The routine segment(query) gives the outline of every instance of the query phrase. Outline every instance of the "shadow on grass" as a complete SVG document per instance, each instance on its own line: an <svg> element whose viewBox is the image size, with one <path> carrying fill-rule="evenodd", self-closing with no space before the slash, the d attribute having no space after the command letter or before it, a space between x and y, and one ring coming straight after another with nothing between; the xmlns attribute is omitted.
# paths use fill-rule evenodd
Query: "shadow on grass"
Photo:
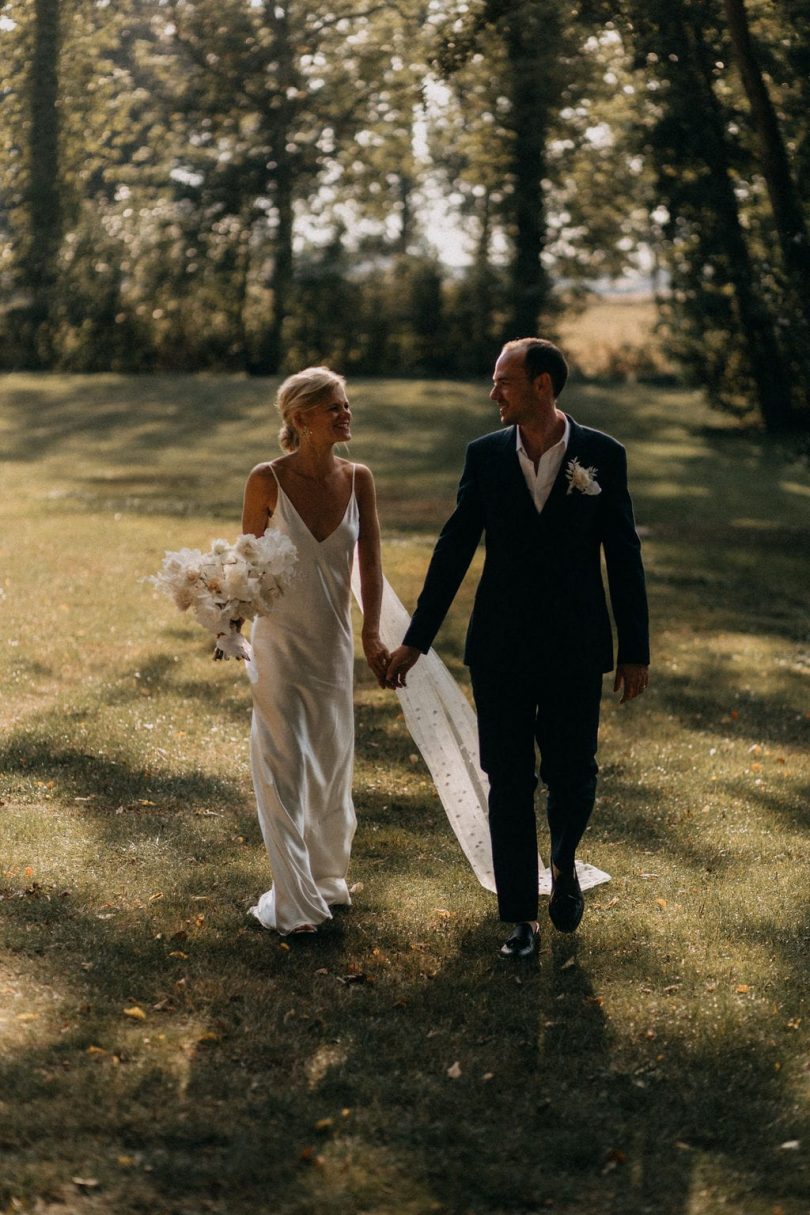
<svg viewBox="0 0 810 1215"><path fill-rule="evenodd" d="M197 771L175 774L138 768L120 759L113 759L74 747L58 747L44 739L38 731L36 736L21 730L0 746L0 766L5 774L43 783L58 777L61 797L87 800L84 812L108 817L117 804L149 802L158 797L163 810L181 810L197 802L214 802L226 809L244 808L243 790L234 783Z"/></svg>
<svg viewBox="0 0 810 1215"><path fill-rule="evenodd" d="M227 907L212 908L204 926L170 941L154 932L174 926L164 910L120 923L81 913L25 920L7 899L0 907L14 951L24 952L60 996L62 1028L43 1044L15 1051L0 1062L1 1091L19 1094L13 1125L0 1108L10 1177L24 1177L42 1142L59 1146L49 1162L54 1198L67 1176L90 1169L111 1209L123 1211L312 1213L361 1211L532 1212L546 1208L579 1215L621 1211L623 1215L688 1215L702 1186L711 1210L715 1179L732 1180L746 1212L770 1211L777 1198L791 1215L801 1209L803 1173L794 1156L773 1150L786 1132L774 1047L758 1032L705 1034L690 1041L661 1022L653 1039L618 1028L595 986L584 939L555 938L538 964L504 965L494 954L491 926L471 923L450 942L438 937L422 946L358 909L348 913L353 930L327 930L316 940L296 940L285 951L272 935L243 929ZM640 946L615 963L628 982L660 982L660 960ZM134 1000L147 1011L140 1027L120 1014ZM25 1189L8 1181L0 1191L6 1203ZM187 957L168 961L170 944Z"/></svg>
<svg viewBox="0 0 810 1215"><path fill-rule="evenodd" d="M219 427L242 419L246 411L272 400L273 383L262 384L230 377L186 376L28 376L6 378L3 397L16 423L4 447L3 460L35 461L74 438L85 440L92 446L109 437L127 451L127 458L141 466L145 456L157 450L178 445L187 451L195 445L209 448Z"/></svg>

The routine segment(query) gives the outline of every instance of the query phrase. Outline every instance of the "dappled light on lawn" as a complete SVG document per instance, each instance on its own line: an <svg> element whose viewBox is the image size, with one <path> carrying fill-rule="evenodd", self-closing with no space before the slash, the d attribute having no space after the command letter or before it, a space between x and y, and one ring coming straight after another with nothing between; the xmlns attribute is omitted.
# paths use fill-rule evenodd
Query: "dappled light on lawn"
<svg viewBox="0 0 810 1215"><path fill-rule="evenodd" d="M471 1212L557 1211L562 1215L776 1215L805 1215L810 1135L806 1062L808 822L807 470L784 447L707 422L696 394L641 386L570 385L563 403L578 420L616 434L628 448L631 484L647 557L653 626L652 685L640 702L618 706L605 681L598 795L586 852L613 880L586 895L586 916L574 937L554 933L543 903L537 965L504 968L493 902L468 870L394 698L380 690L357 661L355 797L358 827L349 878L353 902L311 936L283 940L251 925L245 912L267 875L248 769L249 689L237 664L213 664L206 637L180 614L160 613L139 578L157 568L164 550L236 533L245 473L275 450L271 382L177 377L142 380L15 376L5 382L0 547L3 627L0 762L0 1209L201 1215ZM357 438L350 455L371 464L379 485L386 576L411 608L438 528L451 508L465 442L495 425L486 384L363 380L350 385ZM470 573L439 639L440 652L457 679L475 577Z"/></svg>

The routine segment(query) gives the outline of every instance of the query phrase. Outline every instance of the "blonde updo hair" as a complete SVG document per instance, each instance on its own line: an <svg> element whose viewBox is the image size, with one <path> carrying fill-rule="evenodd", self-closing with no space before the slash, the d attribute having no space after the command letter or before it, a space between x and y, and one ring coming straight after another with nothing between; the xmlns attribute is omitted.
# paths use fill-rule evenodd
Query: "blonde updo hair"
<svg viewBox="0 0 810 1215"><path fill-rule="evenodd" d="M307 410L325 402L336 388L345 388L345 378L323 366L317 366L304 369L286 378L278 390L275 403L282 420L282 425L278 435L281 449L288 453L295 451L300 445L300 435L294 423L294 414L302 410Z"/></svg>

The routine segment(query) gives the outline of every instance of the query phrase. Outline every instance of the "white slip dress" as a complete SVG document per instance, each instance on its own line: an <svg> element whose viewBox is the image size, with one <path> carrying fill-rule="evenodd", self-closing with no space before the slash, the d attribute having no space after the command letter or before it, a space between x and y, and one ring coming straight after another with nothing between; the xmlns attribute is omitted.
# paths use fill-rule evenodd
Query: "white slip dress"
<svg viewBox="0 0 810 1215"><path fill-rule="evenodd" d="M354 752L353 684L354 647L351 620L351 574L359 526L353 467L351 495L341 523L323 542L315 538L276 479L279 493L270 525L288 536L299 552L295 576L271 615L255 619L252 632L251 682L253 702L250 754L259 821L270 864L274 884L250 910L263 926L285 935L306 925L315 926L331 918L330 906L351 904L346 878L356 821L351 789Z"/></svg>

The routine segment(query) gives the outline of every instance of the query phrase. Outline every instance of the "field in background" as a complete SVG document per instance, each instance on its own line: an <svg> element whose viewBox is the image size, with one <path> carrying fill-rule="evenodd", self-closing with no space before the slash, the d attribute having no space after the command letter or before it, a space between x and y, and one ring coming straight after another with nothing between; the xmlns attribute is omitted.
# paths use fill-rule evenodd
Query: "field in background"
<svg viewBox="0 0 810 1215"><path fill-rule="evenodd" d="M285 942L249 926L244 910L269 881L247 768L248 686L234 664L212 664L204 635L140 582L167 549L236 533L245 472L275 450L271 383L201 377L17 377L0 383L0 724L0 1211L36 1215L538 1215L806 1215L810 1135L806 976L808 921L808 470L762 437L717 426L694 393L630 385L571 384L565 404L577 418L625 441L649 571L654 643L653 686L641 702L618 708L606 687L599 801L583 854L614 877L590 895L581 931L562 938L544 924L539 966L503 967L493 901L472 879L393 700L357 665L355 905L316 937ZM436 531L451 505L466 440L496 425L487 383L363 381L349 384L356 418L352 456L372 464L378 483L387 574L408 605L415 597ZM467 583L439 639L442 653L458 676L471 583Z"/></svg>
<svg viewBox="0 0 810 1215"><path fill-rule="evenodd" d="M604 377L612 379L628 379L672 377L674 369L662 349L660 339L656 331L657 311L654 301L649 297L630 296L628 297L592 298L579 314L567 314L559 323L560 344L574 365L585 377Z"/></svg>

